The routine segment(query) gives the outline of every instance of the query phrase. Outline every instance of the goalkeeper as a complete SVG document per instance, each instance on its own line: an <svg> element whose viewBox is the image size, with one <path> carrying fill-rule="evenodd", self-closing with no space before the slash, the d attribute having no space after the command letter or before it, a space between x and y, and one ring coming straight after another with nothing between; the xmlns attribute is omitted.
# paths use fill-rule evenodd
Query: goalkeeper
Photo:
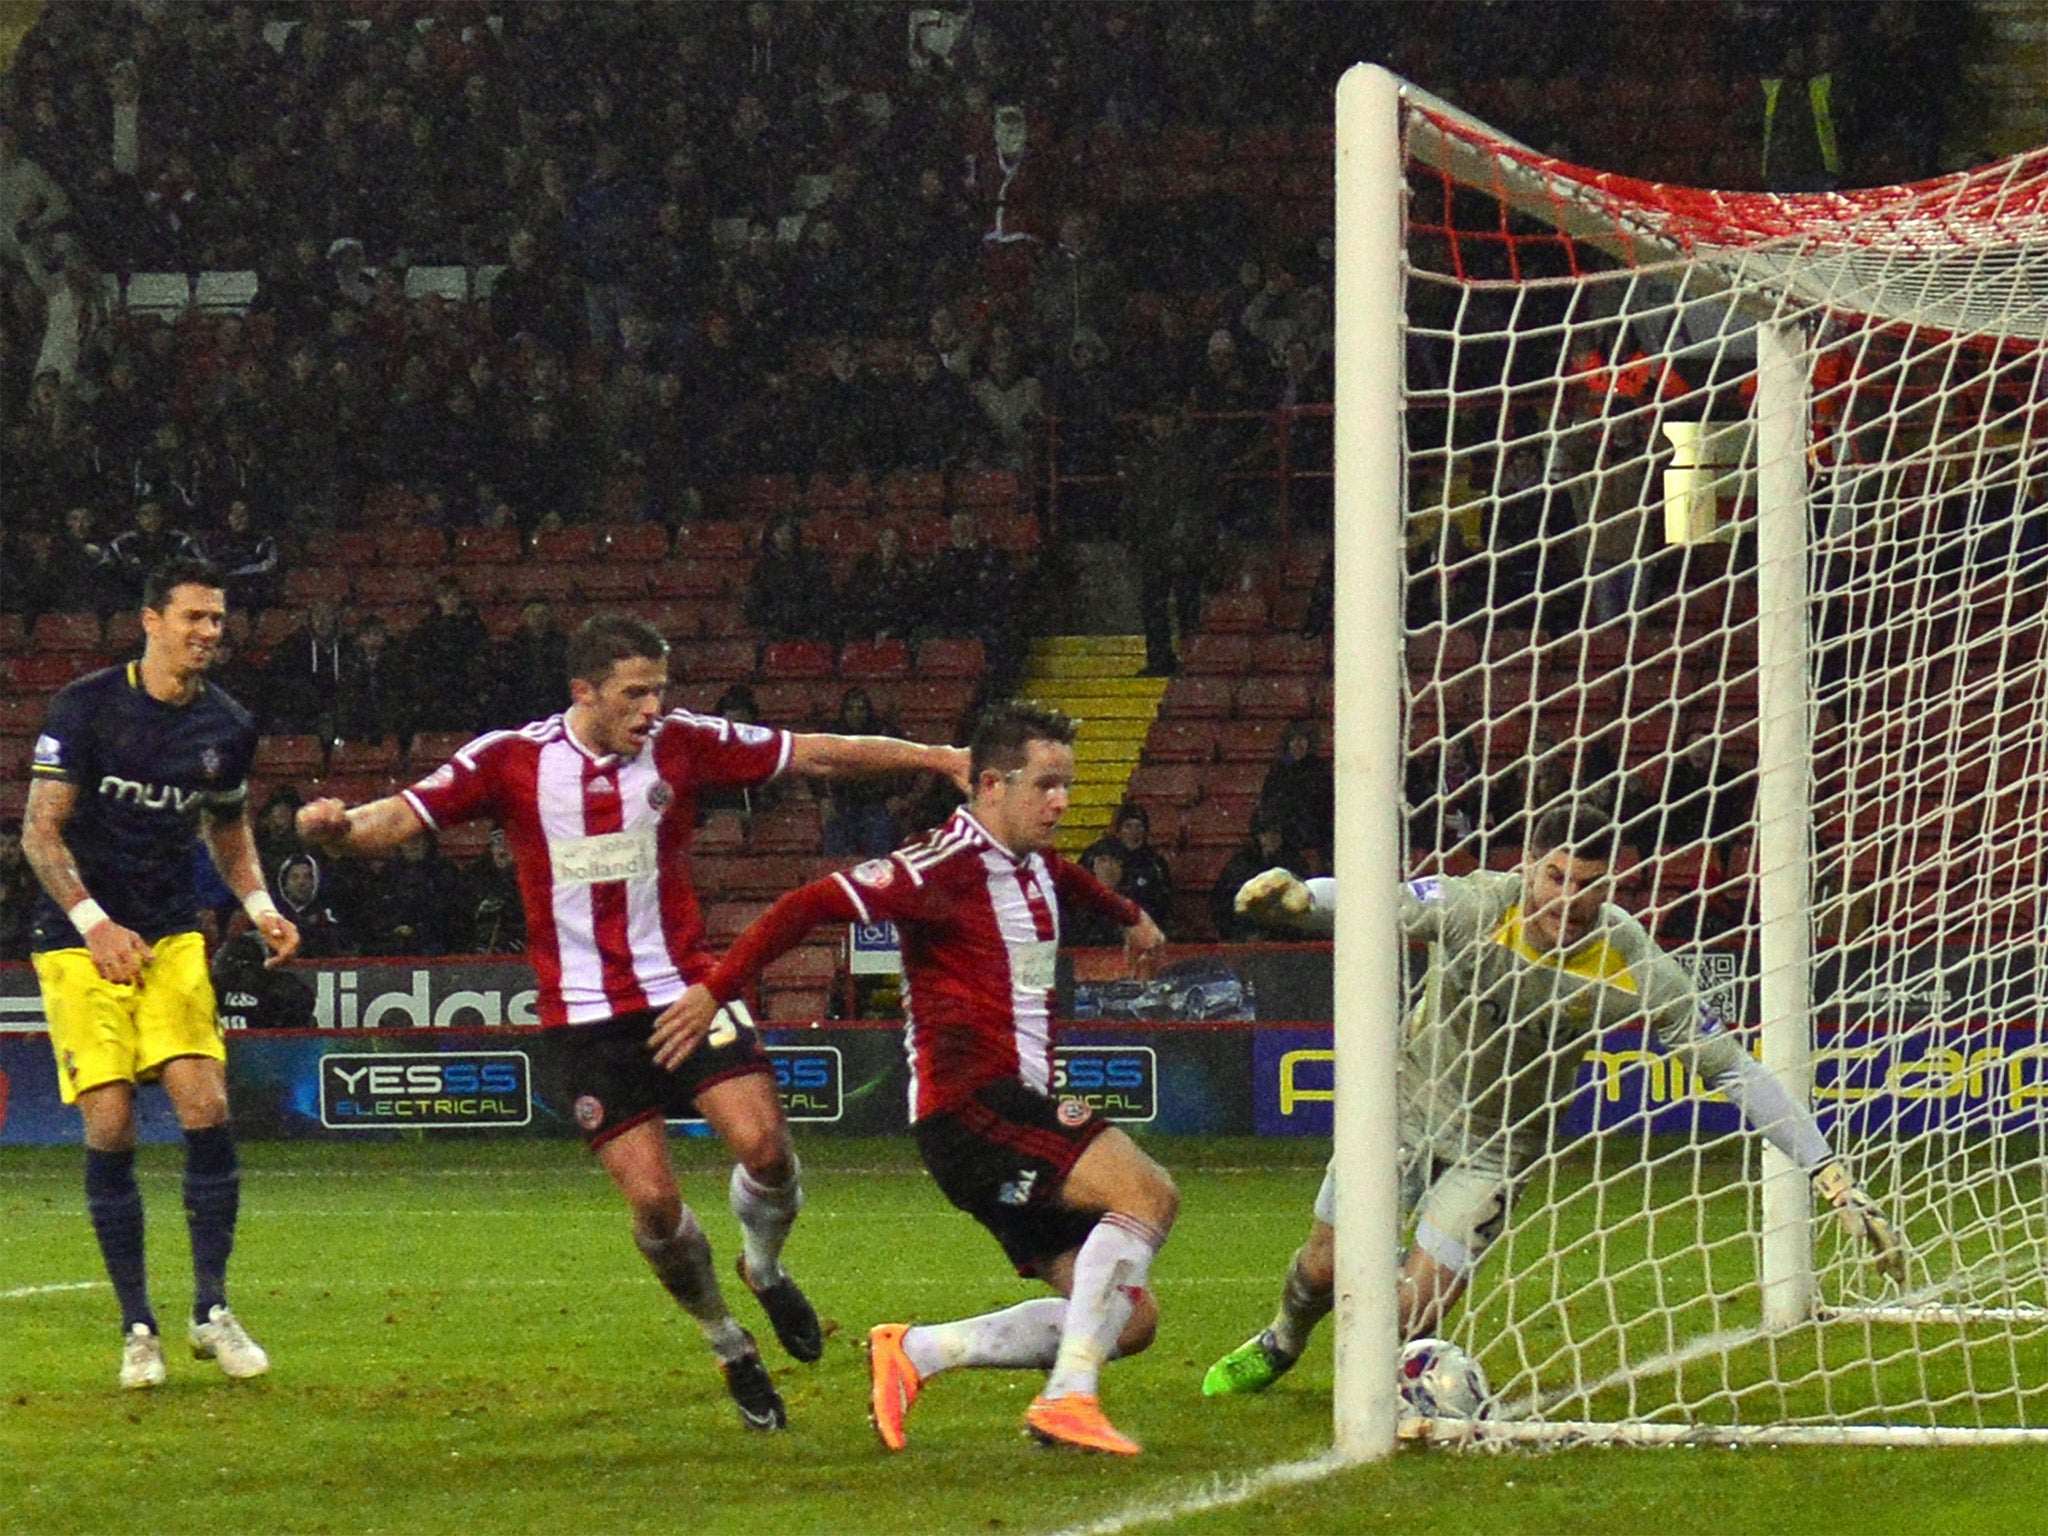
<svg viewBox="0 0 2048 1536"><path fill-rule="evenodd" d="M1899 1237L1828 1147L1816 1123L1701 1003L1691 980L1633 918L1606 901L1618 833L1604 814L1566 803L1537 819L1520 870L1415 880L1402 888L1401 928L1431 944L1426 984L1409 1018L1400 1070L1402 1210L1414 1229L1398 1275L1403 1338L1432 1336L1507 1221L1518 1174L1542 1151L1575 1085L1577 1063L1599 1033L1640 1018L1695 1076L1723 1093L1773 1145L1811 1174L1816 1189L1884 1275L1903 1281L1907 1256ZM1261 1391L1292 1367L1332 1302L1334 1271L1334 1171L1325 1174L1308 1240L1294 1256L1272 1324L1212 1365L1202 1384L1206 1396ZM1278 868L1251 878L1237 894L1236 908L1257 920L1328 933L1334 916L1335 880L1303 881Z"/></svg>

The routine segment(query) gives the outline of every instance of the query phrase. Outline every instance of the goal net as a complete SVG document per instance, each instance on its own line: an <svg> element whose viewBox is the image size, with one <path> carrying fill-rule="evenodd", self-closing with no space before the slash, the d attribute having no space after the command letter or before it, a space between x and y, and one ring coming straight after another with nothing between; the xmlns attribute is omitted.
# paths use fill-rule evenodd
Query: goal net
<svg viewBox="0 0 2048 1536"><path fill-rule="evenodd" d="M1344 656L1399 656L1401 879L1516 869L1533 819L1563 799L1595 803L1622 827L1614 896L1692 976L1701 999L1816 1117L1831 1146L1911 1244L1905 1282L1882 1279L1791 1164L1637 1024L1587 1037L1560 1017L1545 1067L1516 1077L1507 1119L1539 1147L1518 1173L1512 1214L1441 1331L1482 1361L1496 1400L1481 1437L1982 1439L2048 1431L2048 1247L2043 829L2048 823L2048 702L2041 643L2048 616L2048 379L2048 151L1914 186L1811 196L1708 192L1646 183L1550 161L1418 91L1399 87L1399 287L1356 283L1361 163L1340 119L1340 337L1399 326L1399 478L1373 502L1345 461L1346 378L1339 378L1339 697L1351 703ZM1405 562L1399 605L1380 601L1345 552L1396 536ZM1354 810L1374 788L1344 744L1390 772L1364 723L1339 723L1340 801ZM1385 1365L1384 1310L1364 1348L1339 1344L1340 1443L1348 1372ZM1339 1238L1362 1286L1383 1282L1386 1249ZM1369 1073L1340 1077L1340 1116L1368 1113ZM1339 876L1389 881L1383 864L1339 850ZM1424 958L1411 949L1399 989L1414 1003ZM1340 990L1347 942L1385 942L1355 926L1339 928ZM1392 1059L1384 1020L1368 1049Z"/></svg>

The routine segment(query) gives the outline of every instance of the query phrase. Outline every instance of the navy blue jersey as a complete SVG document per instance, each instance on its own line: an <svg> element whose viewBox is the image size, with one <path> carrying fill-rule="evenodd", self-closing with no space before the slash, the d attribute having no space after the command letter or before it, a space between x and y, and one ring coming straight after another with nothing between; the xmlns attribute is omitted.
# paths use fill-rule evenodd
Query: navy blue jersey
<svg viewBox="0 0 2048 1536"><path fill-rule="evenodd" d="M210 683L187 705L168 704L152 697L142 685L137 662L78 678L54 696L34 750L33 775L75 785L78 799L62 834L88 892L113 919L150 941L196 928L198 900L189 856L202 813L240 814L258 738L253 717L235 701ZM33 947L36 952L79 947L83 940L46 892L40 894L33 923Z"/></svg>

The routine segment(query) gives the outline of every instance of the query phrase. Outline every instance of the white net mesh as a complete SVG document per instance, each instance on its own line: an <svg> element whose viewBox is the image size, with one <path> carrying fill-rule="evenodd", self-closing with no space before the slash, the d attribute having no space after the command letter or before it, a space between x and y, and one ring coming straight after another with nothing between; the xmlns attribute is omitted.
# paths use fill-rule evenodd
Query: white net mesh
<svg viewBox="0 0 2048 1536"><path fill-rule="evenodd" d="M1792 1330L1763 1331L1759 1136L1638 1027L1584 1036L1556 1018L1549 1081L1578 1084L1565 1105L1515 1102L1510 1119L1541 1132L1507 1225L1445 1330L1482 1359L1507 1419L1680 1425L2042 1427L2048 1418L2048 1207L2044 1207L2043 847L2048 731L2040 646L2048 608L2048 518L2042 515L2043 328L2048 326L2048 157L2032 155L1922 187L1804 198L1700 193L1635 184L1547 163L1457 114L1411 99L1407 127L1408 866L1411 876L1515 869L1533 817L1567 796L1600 804L1625 830L1618 895L1747 1043L1761 1022L1758 869L1803 853L1758 835L1757 326L1789 327L1806 349L1806 562L1814 1107L1829 1141L1912 1243L1906 1283L1883 1280L1824 1212L1813 1223L1814 1316Z"/></svg>

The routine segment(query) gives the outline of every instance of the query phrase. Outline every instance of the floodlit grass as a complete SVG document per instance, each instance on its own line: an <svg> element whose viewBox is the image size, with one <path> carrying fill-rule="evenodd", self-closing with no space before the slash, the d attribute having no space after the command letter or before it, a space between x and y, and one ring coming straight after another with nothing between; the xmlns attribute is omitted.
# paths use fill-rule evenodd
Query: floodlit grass
<svg viewBox="0 0 2048 1536"><path fill-rule="evenodd" d="M644 1271L610 1186L570 1142L249 1145L234 1300L278 1363L263 1381L230 1384L171 1335L190 1295L174 1148L142 1154L157 1299L171 1345L171 1383L155 1393L121 1394L112 1386L118 1344L108 1289L50 1289L101 1281L71 1150L0 1153L0 1532L406 1532L1042 1532L1175 1507L1328 1445L1328 1340L1264 1399L1204 1402L1200 1371L1268 1316L1285 1258L1302 1234L1322 1148L1309 1144L1158 1141L1184 1192L1183 1220L1155 1275L1166 1319L1158 1347L1107 1372L1105 1402L1148 1451L1133 1464L1037 1450L1018 1431L1036 1376L966 1372L935 1382L912 1416L910 1450L887 1457L867 1429L860 1339L874 1321L959 1315L1036 1293L1004 1275L998 1250L971 1222L946 1208L904 1143L806 1140L810 1203L789 1256L824 1313L842 1326L816 1367L772 1360L793 1420L780 1437L743 1432L694 1331ZM1690 1451L1474 1456L1419 1452L1205 1513L1170 1514L1139 1529L1276 1533L1422 1528L1513 1532L2038 1530L2041 1452ZM682 1148L686 1183L727 1266L736 1245L719 1157L693 1142ZM733 1297L742 1319L767 1336L747 1297Z"/></svg>

